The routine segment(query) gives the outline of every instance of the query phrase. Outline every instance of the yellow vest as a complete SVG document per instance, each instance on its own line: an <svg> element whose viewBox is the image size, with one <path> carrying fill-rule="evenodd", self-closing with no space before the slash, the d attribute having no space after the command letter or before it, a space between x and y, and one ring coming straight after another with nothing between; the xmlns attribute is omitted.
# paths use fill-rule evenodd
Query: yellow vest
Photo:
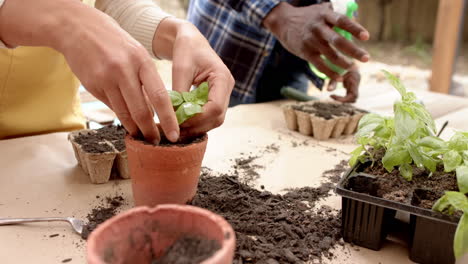
<svg viewBox="0 0 468 264"><path fill-rule="evenodd" d="M0 49L0 139L62 131L67 131L85 128L85 123L81 112L78 92L79 82L72 72L61 54L52 49L43 47L21 47L14 49Z"/></svg>

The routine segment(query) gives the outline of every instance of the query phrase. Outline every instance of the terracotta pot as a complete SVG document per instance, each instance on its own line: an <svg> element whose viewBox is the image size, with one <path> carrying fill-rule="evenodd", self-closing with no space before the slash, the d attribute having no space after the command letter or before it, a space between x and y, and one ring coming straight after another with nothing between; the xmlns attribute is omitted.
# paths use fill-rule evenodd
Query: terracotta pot
<svg viewBox="0 0 468 264"><path fill-rule="evenodd" d="M127 135L125 142L127 150L129 170L131 177L134 201L136 206L145 205L151 207L162 204L184 204L191 201L196 192L203 158L206 148L208 138L205 134L202 141L183 146L157 146L145 143L135 139Z"/></svg>
<svg viewBox="0 0 468 264"><path fill-rule="evenodd" d="M223 264L232 263L235 247L235 234L232 228L224 218L207 210L196 207L184 205L161 205L151 209L147 207L137 207L114 217L100 225L89 237L87 243L87 261L91 264L138 263L149 264L153 258L162 256L167 248L182 235L192 235L217 241L222 247L201 264Z"/></svg>

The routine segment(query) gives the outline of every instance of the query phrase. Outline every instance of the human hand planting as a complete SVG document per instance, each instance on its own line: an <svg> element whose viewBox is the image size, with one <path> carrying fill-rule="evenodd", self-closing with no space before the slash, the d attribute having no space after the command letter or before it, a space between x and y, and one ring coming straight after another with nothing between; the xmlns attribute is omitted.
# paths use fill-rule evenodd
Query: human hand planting
<svg viewBox="0 0 468 264"><path fill-rule="evenodd" d="M207 82L208 86L202 91L207 92L207 99L206 104L200 105L204 111L180 124L181 132L181 136L189 136L201 134L219 126L223 123L231 92L234 86L234 79L229 70L196 27L191 24L181 20L173 18L169 18L164 20L158 29L157 36L161 30L161 36L169 35L162 32L177 32L173 38L156 38L153 47L155 53L158 57L173 60L172 74L173 84L172 88L183 95L190 91L191 85L199 85L203 82Z"/></svg>

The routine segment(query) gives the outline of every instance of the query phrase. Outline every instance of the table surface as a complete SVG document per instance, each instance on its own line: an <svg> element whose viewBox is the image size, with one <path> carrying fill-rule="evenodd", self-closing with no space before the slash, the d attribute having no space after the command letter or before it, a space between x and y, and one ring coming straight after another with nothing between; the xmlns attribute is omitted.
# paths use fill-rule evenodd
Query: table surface
<svg viewBox="0 0 468 264"><path fill-rule="evenodd" d="M97 205L96 196L120 194L128 201L132 200L129 180L114 180L106 184L96 185L90 183L87 177L78 166L65 132L45 135L0 141L0 217L37 217L70 216L84 218L91 209ZM238 157L243 153L263 153L256 163L265 167L258 169L260 176L256 184L264 185L266 189L275 192L291 187L316 186L320 185L322 173L348 157L348 153L355 147L352 136L328 141L317 141L286 129L279 105L283 102L240 106L229 109L224 126L210 132L208 146L203 165L219 172L227 172L233 163L232 159ZM17 226L0 226L0 262L4 264L17 263L60 263L65 259L71 258L71 263L85 263L85 244L77 234L65 223L42 223ZM384 263L412 263L407 256L407 249L401 240L386 241L381 251L375 251L346 245L335 250L336 258L329 263L371 264ZM440 124L448 118L461 129L466 129L463 117L468 110L468 100L445 95L422 92L417 94L423 101ZM391 112L393 100L399 95L389 89L368 95L357 103L358 106L377 112ZM339 196L334 194L322 202L337 209L341 207ZM275 152L263 152L267 145L276 144L279 150ZM299 143L307 141L307 145L292 146L294 142ZM449 136L452 130L448 130L444 135ZM60 234L56 237L48 237L53 234ZM132 203L123 207L130 208Z"/></svg>

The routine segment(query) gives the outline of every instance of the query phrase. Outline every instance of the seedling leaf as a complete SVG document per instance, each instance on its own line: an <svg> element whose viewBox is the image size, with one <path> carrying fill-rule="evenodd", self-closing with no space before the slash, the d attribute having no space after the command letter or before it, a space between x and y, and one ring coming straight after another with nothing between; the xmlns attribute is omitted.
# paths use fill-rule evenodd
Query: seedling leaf
<svg viewBox="0 0 468 264"><path fill-rule="evenodd" d="M359 158L364 150L365 150L363 146L360 146L351 152L351 158L349 162L349 165L352 167L356 165Z"/></svg>
<svg viewBox="0 0 468 264"><path fill-rule="evenodd" d="M190 92L193 93L195 98L195 100L194 102L202 106L207 103L208 99L209 90L209 86L207 82L203 82L195 89Z"/></svg>
<svg viewBox="0 0 468 264"><path fill-rule="evenodd" d="M402 177L406 179L407 181L411 181L412 179L413 173L413 169L411 165L407 163L406 164L402 164L399 168L400 173Z"/></svg>
<svg viewBox="0 0 468 264"><path fill-rule="evenodd" d="M188 119L192 117L196 114L204 112L201 106L190 102L184 102L176 111L176 115L178 122L179 125L186 121Z"/></svg>
<svg viewBox="0 0 468 264"><path fill-rule="evenodd" d="M401 82L399 78L389 72L385 70L382 70L382 71L393 87L400 93L402 97L405 97L406 93L406 90L404 86Z"/></svg>
<svg viewBox="0 0 468 264"><path fill-rule="evenodd" d="M462 156L457 152L459 151L451 150L449 151L443 155L443 159L444 167L445 172L450 172L454 170L459 166L461 165L462 161Z"/></svg>
<svg viewBox="0 0 468 264"><path fill-rule="evenodd" d="M181 105L184 101L182 96L179 92L171 90L168 91L173 107L177 107Z"/></svg>
<svg viewBox="0 0 468 264"><path fill-rule="evenodd" d="M404 146L398 145L394 145L390 147L392 148L387 149L387 150L384 157L382 158L382 162L385 168L389 173L393 170L394 166L396 166L404 164L411 163L411 157L407 150Z"/></svg>
<svg viewBox="0 0 468 264"><path fill-rule="evenodd" d="M190 92L182 92L182 97L183 95L184 102L193 102L193 104L196 100L195 94Z"/></svg>
<svg viewBox="0 0 468 264"><path fill-rule="evenodd" d="M455 233L454 242L454 252L455 256L457 259L463 256L468 253L468 214L464 213L460 219Z"/></svg>
<svg viewBox="0 0 468 264"><path fill-rule="evenodd" d="M461 167L456 168L456 174L458 187L460 192L464 194L468 193L468 167L466 164L463 166L459 166Z"/></svg>

